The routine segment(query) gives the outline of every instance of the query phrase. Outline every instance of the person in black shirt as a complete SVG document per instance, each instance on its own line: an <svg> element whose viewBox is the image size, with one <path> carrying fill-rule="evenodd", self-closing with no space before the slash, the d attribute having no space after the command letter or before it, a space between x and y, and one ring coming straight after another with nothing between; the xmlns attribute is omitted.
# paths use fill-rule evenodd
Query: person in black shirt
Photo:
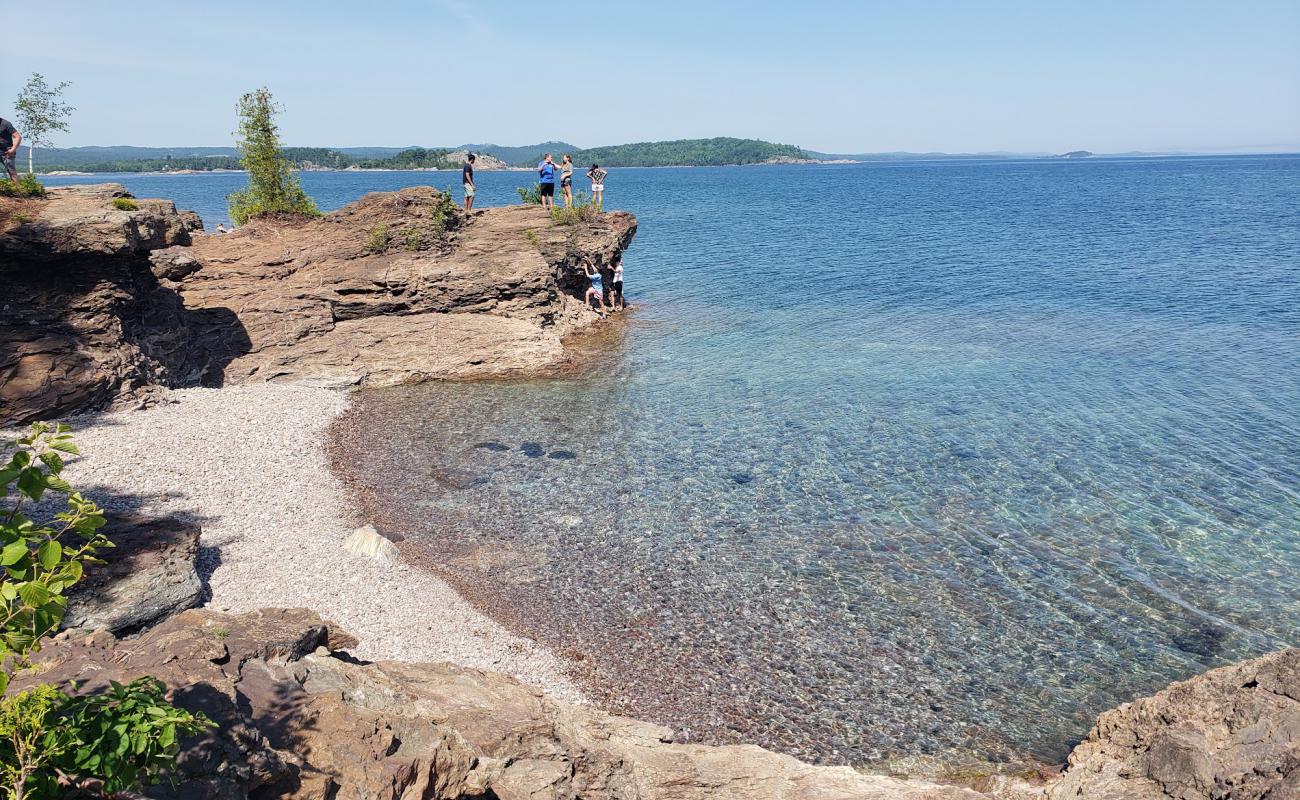
<svg viewBox="0 0 1300 800"><path fill-rule="evenodd" d="M475 160L475 155L471 152L468 153L462 169L462 174L465 198L464 199L464 209L467 214L472 210L476 188L473 175L473 164Z"/></svg>
<svg viewBox="0 0 1300 800"><path fill-rule="evenodd" d="M0 118L0 158L10 178L15 184L19 183L19 176L16 170L15 157L19 146L22 140L21 134L17 131L13 124L6 119Z"/></svg>

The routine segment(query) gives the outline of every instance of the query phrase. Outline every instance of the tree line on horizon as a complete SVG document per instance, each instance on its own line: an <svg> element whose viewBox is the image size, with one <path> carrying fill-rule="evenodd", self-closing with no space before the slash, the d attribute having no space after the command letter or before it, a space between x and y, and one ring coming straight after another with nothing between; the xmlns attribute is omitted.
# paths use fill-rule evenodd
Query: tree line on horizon
<svg viewBox="0 0 1300 800"><path fill-rule="evenodd" d="M709 166L762 163L776 159L801 159L810 157L799 147L753 139L717 138L634 143L593 148L567 150L578 165L597 163L609 167ZM451 149L410 147L388 156L359 156L331 148L313 147L283 147L280 153L295 167L301 169L457 169L462 165ZM69 151L55 151L38 160L37 168L41 172L63 171L98 172L160 172L186 170L205 171L241 168L238 154L202 154L117 158L89 161L64 155ZM542 159L545 151L540 150L531 158L506 162L521 167L533 166ZM561 151L556 148L551 151L558 158ZM495 155L489 150L483 150L481 155ZM115 148L103 148L111 153Z"/></svg>

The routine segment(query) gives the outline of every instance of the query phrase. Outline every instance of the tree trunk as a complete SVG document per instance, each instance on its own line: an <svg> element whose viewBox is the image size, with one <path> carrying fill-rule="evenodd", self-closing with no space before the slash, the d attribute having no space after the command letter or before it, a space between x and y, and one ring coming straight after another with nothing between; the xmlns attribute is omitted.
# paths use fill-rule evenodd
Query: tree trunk
<svg viewBox="0 0 1300 800"><path fill-rule="evenodd" d="M34 146L29 140L28 147L28 155L29 167L28 174L34 174L33 165L33 156Z"/></svg>

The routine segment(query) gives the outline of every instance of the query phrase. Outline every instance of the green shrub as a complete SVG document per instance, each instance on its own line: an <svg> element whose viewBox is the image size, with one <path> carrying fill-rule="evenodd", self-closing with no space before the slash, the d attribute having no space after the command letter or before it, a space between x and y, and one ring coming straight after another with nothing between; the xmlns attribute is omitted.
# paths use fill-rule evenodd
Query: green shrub
<svg viewBox="0 0 1300 800"><path fill-rule="evenodd" d="M432 210L434 234L440 239L444 237L449 230L455 226L456 222L457 205L452 198L451 189L440 192L435 191L435 197Z"/></svg>
<svg viewBox="0 0 1300 800"><path fill-rule="evenodd" d="M568 208L556 205L551 208L550 214L553 224L560 225L571 225L581 222L591 222L599 218L600 209L590 202L590 200L580 195L575 198L575 206Z"/></svg>
<svg viewBox="0 0 1300 800"><path fill-rule="evenodd" d="M525 237L534 247L540 247L540 242L534 229L527 229L525 232Z"/></svg>
<svg viewBox="0 0 1300 800"><path fill-rule="evenodd" d="M237 225L243 225L251 218L262 214L285 213L319 217L319 211L292 171L292 164L283 154L273 116L280 110L275 105L268 90L264 88L244 95L239 104L240 119L237 144L241 155L241 163L248 173L249 186L228 196L231 215Z"/></svg>
<svg viewBox="0 0 1300 800"><path fill-rule="evenodd" d="M172 706L164 697L165 687L155 678L145 677L126 685L112 683L106 691L70 697L51 685L40 685L0 701L0 792L9 797L48 800L64 796L59 777L77 786L92 787L100 794L131 790L158 777L175 762L179 736L197 732L212 725L206 718ZM86 567L100 562L95 553L113 545L99 530L106 522L101 509L78 493L61 477L65 455L78 453L68 426L36 423L15 442L15 452L0 470L0 630L0 695L18 670L28 668L43 639L58 630L67 609L67 590L82 579ZM24 514L24 506L40 503L47 493L66 495L67 509L42 522Z"/></svg>
<svg viewBox="0 0 1300 800"><path fill-rule="evenodd" d="M45 187L37 180L34 174L29 173L22 176L17 184L9 180L0 178L0 196L29 198L36 197L44 197L46 193Z"/></svg>
<svg viewBox="0 0 1300 800"><path fill-rule="evenodd" d="M519 187L516 190L523 204L541 204L541 185L539 183L529 188Z"/></svg>
<svg viewBox="0 0 1300 800"><path fill-rule="evenodd" d="M13 213L10 217L10 219L17 224L21 225L31 222L32 216L25 212L20 211Z"/></svg>
<svg viewBox="0 0 1300 800"><path fill-rule="evenodd" d="M408 251L414 252L424 249L424 244L423 233L418 229L413 228L407 230L405 234L405 246Z"/></svg>
<svg viewBox="0 0 1300 800"><path fill-rule="evenodd" d="M387 226L383 225L379 225L371 229L365 246L365 250L373 254L378 254L386 251L389 243L389 234Z"/></svg>
<svg viewBox="0 0 1300 800"><path fill-rule="evenodd" d="M126 211L133 211L138 210L139 206L135 199L127 197L119 197L113 199L112 204L115 209Z"/></svg>

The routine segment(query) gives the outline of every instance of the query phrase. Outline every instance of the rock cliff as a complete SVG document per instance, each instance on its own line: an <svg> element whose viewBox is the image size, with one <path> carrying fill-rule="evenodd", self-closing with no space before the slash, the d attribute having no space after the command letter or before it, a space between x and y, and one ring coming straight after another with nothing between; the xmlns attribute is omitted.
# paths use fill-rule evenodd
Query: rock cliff
<svg viewBox="0 0 1300 800"><path fill-rule="evenodd" d="M572 363L562 340L596 318L580 303L582 262L605 263L628 246L636 232L636 219L627 213L605 213L598 221L559 227L536 206L490 209L465 215L429 187L375 194L319 219L260 219L229 235L202 235L197 218L161 200L138 200L134 209L116 209L112 201L129 195L117 184L52 189L48 199L30 204L24 223L9 216L0 228L0 284L6 287L0 330L0 426L98 408L117 400L147 397L151 388L296 379L324 385L379 385L428 380L529 374L561 369Z"/></svg>

